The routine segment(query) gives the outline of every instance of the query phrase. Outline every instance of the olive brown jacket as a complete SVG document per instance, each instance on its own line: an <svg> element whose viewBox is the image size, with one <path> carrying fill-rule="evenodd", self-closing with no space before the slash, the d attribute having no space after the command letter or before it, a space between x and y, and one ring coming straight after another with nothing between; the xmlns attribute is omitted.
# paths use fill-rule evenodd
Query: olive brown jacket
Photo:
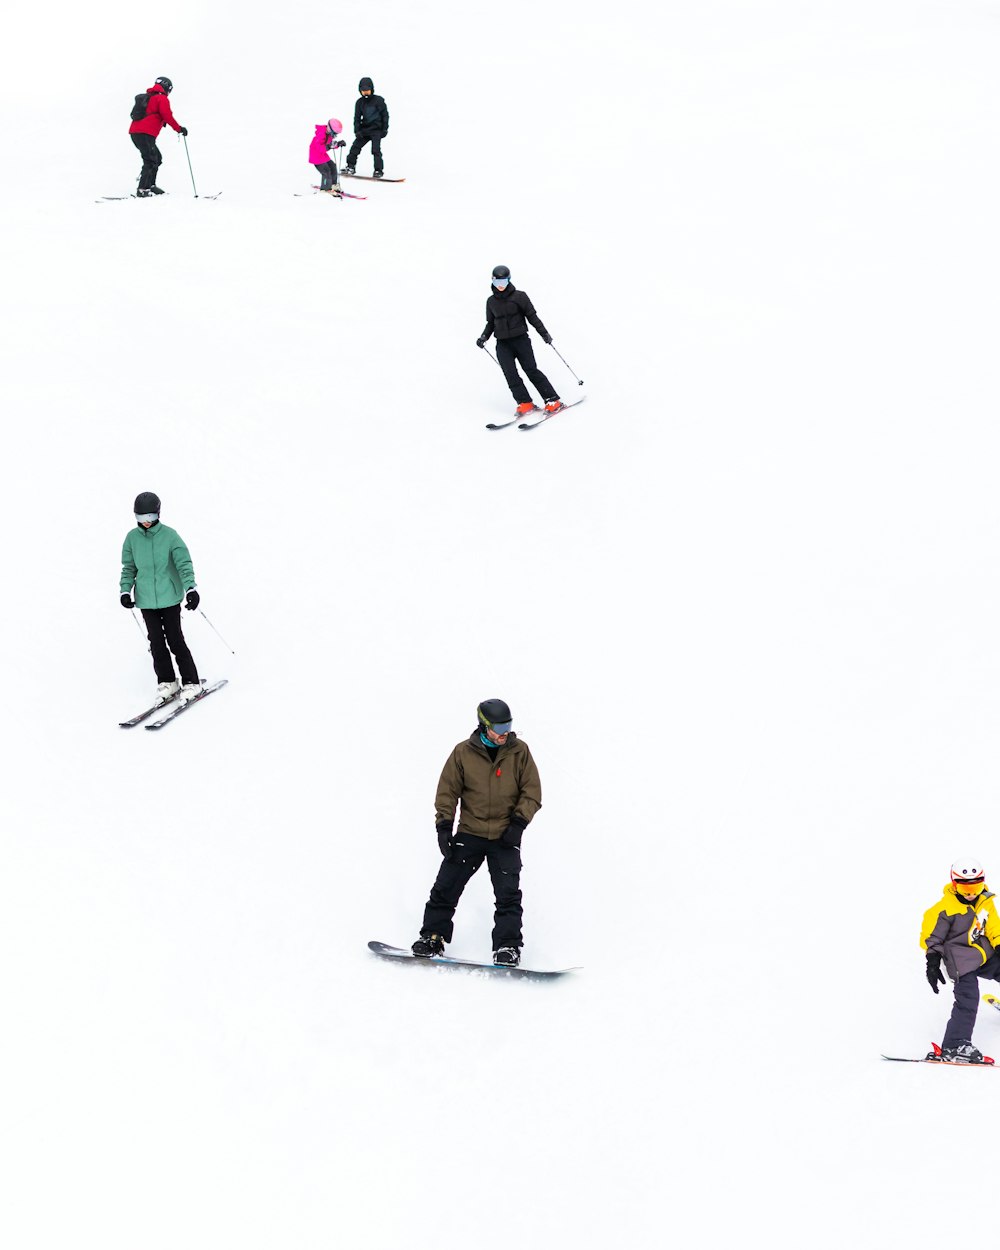
<svg viewBox="0 0 1000 1250"><path fill-rule="evenodd" d="M435 804L437 826L452 825L457 810L459 814L457 832L470 834L491 840L498 840L513 818L528 824L541 806L541 786L538 771L527 744L511 732L506 743L500 747L494 760L482 742L477 728L469 738L456 746L445 763L438 785Z"/></svg>

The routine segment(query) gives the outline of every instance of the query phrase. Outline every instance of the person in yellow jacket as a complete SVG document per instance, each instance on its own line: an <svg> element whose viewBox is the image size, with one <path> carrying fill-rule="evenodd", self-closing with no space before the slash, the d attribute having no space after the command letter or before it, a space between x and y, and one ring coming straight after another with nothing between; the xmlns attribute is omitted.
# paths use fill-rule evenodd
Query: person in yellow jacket
<svg viewBox="0 0 1000 1250"><path fill-rule="evenodd" d="M986 886L984 869L978 859L966 858L952 864L950 882L945 886L942 900L925 912L921 932L921 947L926 951L926 978L935 994L946 981L941 971L942 961L954 985L954 1003L942 1043L941 1053L931 1052L926 1058L962 1063L993 1063L971 1044L979 1003L979 978L1000 980L1000 919L995 906L995 896Z"/></svg>

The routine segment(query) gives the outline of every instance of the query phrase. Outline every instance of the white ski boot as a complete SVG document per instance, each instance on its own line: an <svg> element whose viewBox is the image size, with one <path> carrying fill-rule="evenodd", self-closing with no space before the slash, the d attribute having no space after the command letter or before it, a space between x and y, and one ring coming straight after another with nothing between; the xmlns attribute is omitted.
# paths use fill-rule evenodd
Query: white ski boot
<svg viewBox="0 0 1000 1250"><path fill-rule="evenodd" d="M178 693L180 689L179 682L175 680L168 682L159 682L157 689L157 694L154 706L160 706L174 698Z"/></svg>
<svg viewBox="0 0 1000 1250"><path fill-rule="evenodd" d="M203 685L201 681L194 683L185 683L180 690L180 699L181 703L187 703L203 692Z"/></svg>

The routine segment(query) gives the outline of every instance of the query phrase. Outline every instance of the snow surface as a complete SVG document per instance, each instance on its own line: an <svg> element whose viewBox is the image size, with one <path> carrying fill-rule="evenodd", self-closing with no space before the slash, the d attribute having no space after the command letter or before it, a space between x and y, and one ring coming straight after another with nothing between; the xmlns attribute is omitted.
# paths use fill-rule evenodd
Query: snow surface
<svg viewBox="0 0 1000 1250"><path fill-rule="evenodd" d="M955 1186L989 1179L988 1166L943 1173L937 1162L1000 1097L999 1078L879 1062L878 1053L921 1054L941 1034L949 1002L929 994L916 933L956 854L975 852L1000 872L997 333L1000 4L992 0L467 4L233 6L185 0L155 9L110 3L20 10L0 68L5 177L2 353L5 733L0 901L0 1238L12 1250L396 1247L924 1246L956 1235ZM541 768L545 805L525 838L526 963L585 969L549 986L388 965L368 955L366 940L412 941L436 864L432 802L441 763L486 696L505 697ZM231 656L197 613L185 623L200 668L230 686L159 736L116 726L147 703L153 680L143 641L118 603L118 557L135 493L151 488L191 547L207 614L237 652ZM511 409L498 369L476 347L491 266L503 261L531 296L590 398L534 434L484 432ZM389 101L388 173L408 178L353 204L308 195L311 127L332 114L348 123L362 73ZM160 201L94 203L131 189L139 165L126 133L132 95L169 73L200 192L220 200L194 200L181 144L167 132ZM483 873L462 902L453 954L478 959L488 952L491 896ZM984 1010L976 1040L1000 1053L1000 1019ZM540 343L539 360L568 396L576 384Z"/></svg>

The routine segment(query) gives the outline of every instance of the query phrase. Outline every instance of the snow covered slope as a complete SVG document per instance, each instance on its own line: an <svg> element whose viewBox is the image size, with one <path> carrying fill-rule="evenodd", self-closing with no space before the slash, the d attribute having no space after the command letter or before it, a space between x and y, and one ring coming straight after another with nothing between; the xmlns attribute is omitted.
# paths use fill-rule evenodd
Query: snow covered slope
<svg viewBox="0 0 1000 1250"><path fill-rule="evenodd" d="M5 719L0 925L2 1241L15 1248L212 1248L576 1247L925 1245L954 1232L954 1211L937 1202L930 1145L955 1132L995 1077L879 1063L879 1051L920 1054L942 1031L947 1004L927 989L915 935L955 855L972 850L999 876L996 413L997 7L975 0L712 3L370 4L360 15L309 2L250 12L183 2L149 15L126 5L22 14L0 75L5 151L2 371ZM437 864L432 797L444 758L487 696L506 699L541 768L545 805L525 837L526 963L585 969L550 986L379 964L366 940L412 941ZM153 680L143 640L118 604L118 557L136 492L153 489L192 550L205 612L237 652L231 656L197 613L184 621L199 667L230 686L159 736L116 726L146 703ZM530 435L482 428L511 410L501 375L476 342L493 264L508 264L581 378L589 401ZM361 204L309 196L311 128L333 114L349 125L359 76L370 75L391 109L385 168L405 185L359 187ZM126 132L131 97L165 72L204 200L193 198L182 144L166 133L159 201L94 202L132 189L139 164ZM492 900L484 873L462 900L453 954L487 954ZM541 343L538 360L567 396L580 388ZM977 1041L1000 1052L1000 1020L990 1013Z"/></svg>

